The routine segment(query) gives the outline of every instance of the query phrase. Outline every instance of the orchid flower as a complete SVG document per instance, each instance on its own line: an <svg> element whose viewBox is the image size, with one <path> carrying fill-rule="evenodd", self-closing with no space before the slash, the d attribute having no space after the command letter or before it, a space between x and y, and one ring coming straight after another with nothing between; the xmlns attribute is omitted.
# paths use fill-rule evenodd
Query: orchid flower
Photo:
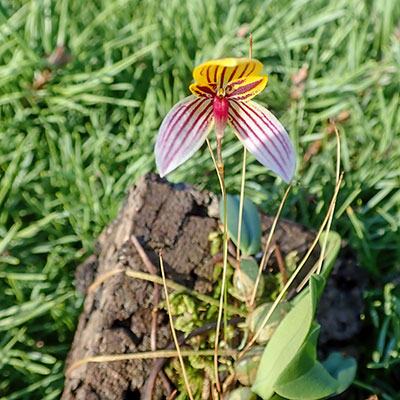
<svg viewBox="0 0 400 400"><path fill-rule="evenodd" d="M255 59L239 58L226 58L209 61L195 68L193 75L195 81L189 88L192 94L179 102L171 109L163 121L158 134L155 147L156 165L161 176L165 176L186 161L201 147L212 128L215 127L217 140L222 141L227 123L231 126L242 143L259 162L273 171L285 181L289 183L293 176L295 168L295 153L289 137L285 129L273 114L265 108L250 100L265 88L268 79L267 75L260 75L264 65Z"/></svg>

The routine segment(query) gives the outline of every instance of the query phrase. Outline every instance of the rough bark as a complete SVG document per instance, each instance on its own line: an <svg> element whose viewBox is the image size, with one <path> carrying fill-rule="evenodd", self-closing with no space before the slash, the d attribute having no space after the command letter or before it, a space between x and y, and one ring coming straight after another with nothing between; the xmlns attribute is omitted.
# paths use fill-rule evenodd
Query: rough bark
<svg viewBox="0 0 400 400"><path fill-rule="evenodd" d="M154 264L158 267L158 252L162 248L166 273L168 278L201 292L206 291L210 275L208 247L208 234L217 227L216 219L208 217L207 210L214 198L211 194L198 192L189 187L168 184L152 173L141 179L130 192L124 205L118 216L102 233L96 243L97 254L78 268L76 275L76 286L85 293L93 280L118 267L148 272L129 237L135 235ZM73 344L67 362L67 367L78 360L89 356L105 354L133 353L150 350L150 329L152 317L154 287L152 283L134 279L120 273L109 278L95 290L87 294ZM113 361L99 364L90 363L73 370L66 380L62 399L131 399L140 398L140 393L152 365L152 360ZM163 350L171 340L168 320L163 313L159 313L157 336L157 348ZM161 398L164 393L162 382L157 381L153 398Z"/></svg>

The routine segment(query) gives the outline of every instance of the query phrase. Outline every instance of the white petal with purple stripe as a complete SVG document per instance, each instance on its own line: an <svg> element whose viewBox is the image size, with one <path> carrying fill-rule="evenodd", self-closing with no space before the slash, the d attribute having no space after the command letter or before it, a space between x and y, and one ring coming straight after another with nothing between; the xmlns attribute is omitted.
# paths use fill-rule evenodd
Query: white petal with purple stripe
<svg viewBox="0 0 400 400"><path fill-rule="evenodd" d="M228 121L251 154L262 164L270 169L288 183L292 178L295 170L296 162L294 149L289 137L285 129L275 116L265 108L253 101L245 102L234 100L229 100L229 114Z"/></svg>
<svg viewBox="0 0 400 400"><path fill-rule="evenodd" d="M155 147L155 155L157 168L161 176L164 176L182 164L187 160L200 148L213 125L213 100L208 98L200 98L192 95L179 102L172 108L163 121L158 134Z"/></svg>

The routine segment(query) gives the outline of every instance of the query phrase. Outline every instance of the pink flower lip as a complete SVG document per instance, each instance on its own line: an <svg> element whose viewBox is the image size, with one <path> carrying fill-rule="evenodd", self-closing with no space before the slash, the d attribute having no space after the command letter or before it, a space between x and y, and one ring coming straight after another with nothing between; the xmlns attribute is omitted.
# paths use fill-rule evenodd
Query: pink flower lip
<svg viewBox="0 0 400 400"><path fill-rule="evenodd" d="M218 96L218 95L214 97L213 104L213 113L215 124L215 129L217 138L222 139L224 136L225 129L227 124L229 108L229 104L227 98L223 96Z"/></svg>

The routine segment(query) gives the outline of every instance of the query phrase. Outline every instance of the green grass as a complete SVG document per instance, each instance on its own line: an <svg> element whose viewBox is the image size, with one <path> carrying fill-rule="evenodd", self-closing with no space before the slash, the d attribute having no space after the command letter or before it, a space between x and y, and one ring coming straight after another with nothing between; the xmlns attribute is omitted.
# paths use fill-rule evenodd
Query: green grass
<svg viewBox="0 0 400 400"><path fill-rule="evenodd" d="M396 0L337 0L333 2L324 0L184 1L160 1L94 0L84 3L75 0L0 0L0 399L51 399L59 397L63 383L63 364L71 342L82 302L72 284L75 267L92 251L94 240L109 221L115 217L129 188L143 172L154 169L153 145L161 120L176 101L187 95L193 67L211 58L248 55L248 39L237 35L246 26L254 36L253 56L262 61L270 78L268 88L256 98L270 107L287 127L298 153L297 185L289 196L284 215L316 228L323 217L334 186L335 139L327 133L328 120L346 110L351 118L338 125L342 140L342 163L346 179L340 194L333 227L358 251L362 265L372 278L373 299L383 299L383 283L397 275L400 267L400 39L400 3ZM275 212L286 186L249 157L246 193L267 212ZM186 181L217 192L218 184L209 155L204 149L169 177L174 181ZM388 398L396 398L394 374L390 369L366 370L365 364L359 373L360 385L368 385ZM238 192L240 187L241 148L229 132L225 145L228 192ZM46 58L59 45L65 45L72 58L64 67L52 68L52 80L37 91L32 88L34 80L49 64ZM306 86L297 100L291 100L292 76L304 65L309 69ZM321 141L320 151L304 164L301 159L315 140ZM372 347L379 340L381 311L377 310L378 322L371 334ZM372 362L373 347L365 358Z"/></svg>

